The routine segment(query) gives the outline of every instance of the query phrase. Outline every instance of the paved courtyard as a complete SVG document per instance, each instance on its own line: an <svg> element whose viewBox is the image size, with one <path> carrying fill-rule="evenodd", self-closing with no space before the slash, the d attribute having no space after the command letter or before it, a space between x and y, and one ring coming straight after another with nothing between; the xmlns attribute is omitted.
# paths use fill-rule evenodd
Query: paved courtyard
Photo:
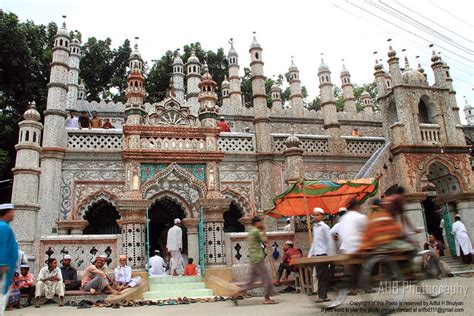
<svg viewBox="0 0 474 316"><path fill-rule="evenodd" d="M59 308L55 305L46 305L37 310L31 307L6 313L7 316L51 316L59 313L74 316L85 315L89 316L102 315L112 315L116 316L123 315L191 315L195 316L202 315L208 316L213 315L230 315L247 316L256 315L260 316L269 315L313 315L317 314L340 315L352 315L356 314L365 315L371 314L364 311L359 303L365 298L361 295L348 298L340 310L325 312L312 303L312 298L302 294L282 294L275 297L281 303L277 305L261 305L262 298L253 298L240 301L239 306L234 306L231 301L211 303L197 303L188 305L166 306L124 307L119 309L103 308L79 309L71 307ZM474 279L470 277L457 277L449 279L443 286L448 286L450 293L436 299L428 299L420 294L410 293L404 296L405 312L397 313L404 315L430 315L434 313L448 315L474 315Z"/></svg>

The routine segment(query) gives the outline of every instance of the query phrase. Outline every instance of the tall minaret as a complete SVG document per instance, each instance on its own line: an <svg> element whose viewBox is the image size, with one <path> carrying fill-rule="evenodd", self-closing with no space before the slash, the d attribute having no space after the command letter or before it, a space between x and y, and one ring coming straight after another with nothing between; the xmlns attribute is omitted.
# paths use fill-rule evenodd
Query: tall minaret
<svg viewBox="0 0 474 316"><path fill-rule="evenodd" d="M184 79L185 76L184 71L184 65L178 51L173 61L173 84L176 91L176 97L180 102L184 102L185 98Z"/></svg>
<svg viewBox="0 0 474 316"><path fill-rule="evenodd" d="M198 58L195 54L195 49L193 48L191 52L191 56L188 59L186 64L187 72L186 76L187 80L187 94L186 92L188 106L190 107L190 111L192 115L198 116L199 106L198 98L200 90L199 88L199 84L201 80L201 64Z"/></svg>
<svg viewBox="0 0 474 316"><path fill-rule="evenodd" d="M222 98L222 109L227 109L225 110L230 111L230 114L234 114L235 112L231 106L230 103L230 95L229 97L230 84L226 76L225 78L221 84Z"/></svg>
<svg viewBox="0 0 474 316"><path fill-rule="evenodd" d="M379 96L384 96L387 92L388 89L386 77L385 76L386 74L383 68L383 65L376 60L375 62L374 69L375 70L374 75L377 88L377 89Z"/></svg>
<svg viewBox="0 0 474 316"><path fill-rule="evenodd" d="M204 73L202 77L202 80L199 84L200 91L198 99L200 105L199 112L199 118L203 127L216 127L217 125L218 108L216 104L217 100L217 95L215 91L217 83L213 80L208 68L207 64L205 62L204 67Z"/></svg>
<svg viewBox="0 0 474 316"><path fill-rule="evenodd" d="M281 111L282 109L281 89L279 87L276 83L277 82L274 82L271 88L271 94L272 110L275 111Z"/></svg>
<svg viewBox="0 0 474 316"><path fill-rule="evenodd" d="M126 124L129 125L135 125L143 123L143 116L146 114L144 104L143 104L146 93L144 86L144 80L143 71L144 63L140 53L138 50L138 44L135 44L134 49L130 55L129 64L130 71L128 77L128 85L125 91L126 102L125 106ZM128 139L130 147L133 143L132 139Z"/></svg>
<svg viewBox="0 0 474 316"><path fill-rule="evenodd" d="M28 257L33 254L32 248L35 237L36 223L36 216L40 206L38 203L38 193L41 170L39 165L41 150L40 142L43 125L39 122L41 117L37 110L33 101L23 115L24 120L18 124L20 130L18 143L15 147L17 152L15 166L12 170L14 177L13 179L12 202L16 207L15 221L12 222L20 248L28 254Z"/></svg>
<svg viewBox="0 0 474 316"><path fill-rule="evenodd" d="M399 59L396 55L396 51L393 49L391 45L389 47L388 55L389 59L387 61L389 65L389 71L392 81L392 85L397 85L402 84L402 76L399 63Z"/></svg>
<svg viewBox="0 0 474 316"><path fill-rule="evenodd" d="M44 111L44 130L42 146L41 163L41 169L42 173L40 178L39 195L39 200L40 208L37 218L35 237L39 241L40 236L52 233L52 227L43 223L53 223L58 219L61 206L61 178L62 162L65 155L67 136L65 126L67 100L68 80L70 49L70 40L69 33L64 23L57 33L54 39L54 46L52 50L52 59L47 101L46 111Z"/></svg>
<svg viewBox="0 0 474 316"><path fill-rule="evenodd" d="M80 48L81 42L75 37L71 42L70 48L69 67L68 87L67 100L67 109L76 109L76 102L78 98L79 81L80 63L80 58L81 50L80 52L81 46Z"/></svg>
<svg viewBox="0 0 474 316"><path fill-rule="evenodd" d="M320 91L321 107L323 112L324 122L324 128L331 137L329 145L331 153L339 153L343 152L345 147L344 140L340 136L340 125L338 121L336 104L333 92L333 85L331 81L331 73L327 64L321 58L321 63L318 70L318 74L320 85L319 84Z"/></svg>
<svg viewBox="0 0 474 316"><path fill-rule="evenodd" d="M344 112L353 114L357 113L356 105L353 90L353 86L350 79L351 77L350 73L346 68L344 63L342 69L340 76L342 84L342 89L344 101Z"/></svg>
<svg viewBox="0 0 474 316"><path fill-rule="evenodd" d="M228 53L229 69L229 90L230 104L233 109L233 113L237 113L239 110L239 108L243 106L242 99L241 85L240 81L239 70L238 56L237 52L234 47L234 40L231 38L229 42L231 46Z"/></svg>
<svg viewBox="0 0 474 316"><path fill-rule="evenodd" d="M257 41L254 32L254 37L249 50L251 62L251 79L254 114L254 121L256 136L256 142L257 162L259 175L260 193L259 191L260 201L260 209L264 210L269 209L273 206L272 199L274 195L274 180L271 176L273 168L273 164L271 130L269 115L269 110L267 106L267 98L265 88L265 78L263 68L263 64L262 49L260 43Z"/></svg>
<svg viewBox="0 0 474 316"><path fill-rule="evenodd" d="M303 117L304 113L303 97L300 78L299 75L299 71L297 67L294 62L293 57L291 59L291 64L289 68L288 75L288 81L290 85L290 93L289 100L292 108L293 114L297 117Z"/></svg>

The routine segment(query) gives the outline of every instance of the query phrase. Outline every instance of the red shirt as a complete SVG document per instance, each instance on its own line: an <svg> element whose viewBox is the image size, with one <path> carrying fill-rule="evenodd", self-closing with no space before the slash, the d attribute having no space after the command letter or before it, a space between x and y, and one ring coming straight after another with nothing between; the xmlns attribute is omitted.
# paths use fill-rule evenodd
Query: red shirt
<svg viewBox="0 0 474 316"><path fill-rule="evenodd" d="M29 271L28 274L25 276L23 276L20 272L19 276L15 277L14 280L16 284L17 282L18 288L26 288L30 287L35 284L34 280L34 276Z"/></svg>
<svg viewBox="0 0 474 316"><path fill-rule="evenodd" d="M187 264L185 268L184 275L187 276L193 276L197 275L196 266L195 264Z"/></svg>
<svg viewBox="0 0 474 316"><path fill-rule="evenodd" d="M219 121L217 124L218 127L220 128L221 132L231 132L230 127L227 122L223 121Z"/></svg>
<svg viewBox="0 0 474 316"><path fill-rule="evenodd" d="M296 248L292 247L286 250L282 259L282 262L285 263L289 263L290 259L294 256L298 258L301 257L301 253Z"/></svg>

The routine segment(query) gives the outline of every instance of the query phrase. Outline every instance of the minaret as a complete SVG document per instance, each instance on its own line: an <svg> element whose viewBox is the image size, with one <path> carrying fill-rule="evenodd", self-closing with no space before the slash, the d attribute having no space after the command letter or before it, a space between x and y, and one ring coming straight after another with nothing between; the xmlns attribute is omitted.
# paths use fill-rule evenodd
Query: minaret
<svg viewBox="0 0 474 316"><path fill-rule="evenodd" d="M230 84L226 76L225 78L221 84L222 98L222 109L231 110L232 108L230 104L230 98L229 94L230 88ZM235 112L232 110L230 114L234 114Z"/></svg>
<svg viewBox="0 0 474 316"><path fill-rule="evenodd" d="M393 49L391 45L389 47L388 55L389 59L388 60L389 68L389 72L392 79L392 85L395 85L402 84L402 79L401 72L399 64L399 59L396 55L396 51Z"/></svg>
<svg viewBox="0 0 474 316"><path fill-rule="evenodd" d="M331 73L328 66L322 58L318 71L321 105L324 121L324 128L331 137L329 145L330 151L334 153L343 153L345 145L343 140L340 136L340 125L338 121L336 104L333 93L333 85L331 81Z"/></svg>
<svg viewBox="0 0 474 316"><path fill-rule="evenodd" d="M282 103L281 94L281 90L278 85L274 82L271 88L271 94L272 110L274 111L278 111L282 110Z"/></svg>
<svg viewBox="0 0 474 316"><path fill-rule="evenodd" d="M79 82L80 63L81 47L80 48L81 42L77 38L73 38L71 42L70 48L69 67L68 87L67 98L67 109L76 109L76 102L78 98Z"/></svg>
<svg viewBox="0 0 474 316"><path fill-rule="evenodd" d="M33 255L32 247L34 243L37 218L36 216L40 206L38 203L38 193L41 170L39 165L41 150L40 142L43 125L39 122L41 117L37 110L33 100L23 115L24 120L19 123L19 140L15 148L17 152L15 166L12 170L14 177L13 179L12 202L16 207L15 216L16 220L12 222L20 248L26 252L28 256Z"/></svg>
<svg viewBox="0 0 474 316"><path fill-rule="evenodd" d="M129 67L130 69L128 77L128 84L125 90L126 103L125 107L126 125L135 125L143 123L143 116L146 114L144 104L143 104L146 92L144 86L144 81L143 70L144 64L140 53L138 50L138 44L135 44L134 49L130 55L129 62ZM132 142L130 138L129 143L130 147Z"/></svg>
<svg viewBox="0 0 474 316"><path fill-rule="evenodd" d="M431 68L433 69L435 82L434 85L437 87L442 88L446 88L448 87L447 82L447 77L443 62L442 62L440 57L433 51L431 59L432 63Z"/></svg>
<svg viewBox="0 0 474 316"><path fill-rule="evenodd" d="M232 38L228 41L231 46L228 53L229 69L229 90L230 104L233 109L234 113L238 112L241 107L243 106L242 99L241 85L240 80L239 71L238 54L234 47L234 41Z"/></svg>
<svg viewBox="0 0 474 316"><path fill-rule="evenodd" d="M474 125L474 107L468 103L468 101L466 97L464 97L465 105L464 104L464 109L465 117L467 121L467 125Z"/></svg>
<svg viewBox="0 0 474 316"><path fill-rule="evenodd" d="M207 64L205 62L204 67L204 75L202 76L202 80L199 84L200 92L198 97L198 101L200 105L199 112L199 118L203 127L217 127L218 108L216 103L217 101L217 95L215 91L216 87L216 83L209 72Z"/></svg>
<svg viewBox="0 0 474 316"><path fill-rule="evenodd" d="M285 140L286 148L284 151L286 172L285 179L287 184L290 182L295 181L304 177L303 168L303 150L301 147L301 140L295 135L292 127L289 137Z"/></svg>
<svg viewBox="0 0 474 316"><path fill-rule="evenodd" d="M377 88L379 96L384 96L387 92L388 87L387 86L387 81L385 77L386 74L384 70L383 65L376 60L375 62L374 71L375 69L374 75Z"/></svg>
<svg viewBox="0 0 474 316"><path fill-rule="evenodd" d="M273 164L271 130L269 115L269 110L267 106L267 98L265 88L265 78L263 70L263 64L262 49L260 43L257 41L254 32L254 37L249 50L250 56L252 94L254 111L254 121L256 136L256 145L258 172L259 174L260 202L259 209L264 210L271 208L273 206L272 199L274 195L274 180L271 176L273 169Z"/></svg>
<svg viewBox="0 0 474 316"><path fill-rule="evenodd" d="M187 80L187 94L186 92L188 106L190 107L190 111L192 115L198 116L199 106L198 98L200 90L199 88L199 84L201 80L201 64L199 60L195 54L195 49L193 48L191 52L191 56L188 59L186 64L187 72L186 76Z"/></svg>
<svg viewBox="0 0 474 316"><path fill-rule="evenodd" d="M184 65L178 51L173 61L173 81L174 87L176 91L176 97L180 102L184 102L185 98L184 79L185 76L184 71Z"/></svg>
<svg viewBox="0 0 474 316"><path fill-rule="evenodd" d="M50 81L48 85L47 105L44 114L44 128L41 159L41 169L42 173L40 177L39 198L40 209L37 215L35 237L38 242L41 235L51 234L52 227L43 223L52 223L58 219L61 206L61 187L62 181L61 177L62 163L66 150L66 146L67 136L65 126L67 99L69 63L70 51L70 38L64 22L63 25L58 31L54 39L54 46L52 50L52 59L50 77Z"/></svg>
<svg viewBox="0 0 474 316"><path fill-rule="evenodd" d="M299 76L299 71L297 67L294 63L293 57L292 56L291 63L289 68L288 77L288 81L290 85L290 94L289 98L293 113L297 117L303 117L304 113L303 96L301 86L301 82Z"/></svg>
<svg viewBox="0 0 474 316"><path fill-rule="evenodd" d="M340 76L342 84L342 89L344 100L344 112L353 114L357 113L356 105L353 90L353 86L350 80L351 76L348 70L346 68L344 63L343 66Z"/></svg>
<svg viewBox="0 0 474 316"><path fill-rule="evenodd" d="M369 93L366 91L364 91L361 95L361 101L364 114L368 114L369 115L373 114L373 105L372 100Z"/></svg>

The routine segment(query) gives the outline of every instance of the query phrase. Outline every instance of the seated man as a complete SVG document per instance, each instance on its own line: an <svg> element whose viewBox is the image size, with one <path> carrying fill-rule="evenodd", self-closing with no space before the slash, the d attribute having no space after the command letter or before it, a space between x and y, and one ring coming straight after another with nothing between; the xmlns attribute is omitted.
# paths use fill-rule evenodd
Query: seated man
<svg viewBox="0 0 474 316"><path fill-rule="evenodd" d="M193 258L188 258L188 263L185 268L184 275L187 276L194 276L198 275L198 267L193 262Z"/></svg>
<svg viewBox="0 0 474 316"><path fill-rule="evenodd" d="M28 296L27 302L27 306L31 306L31 301L34 296L35 292L35 282L33 274L29 272L29 268L28 264L22 264L20 267L20 273L16 278L15 280L21 294L27 294Z"/></svg>
<svg viewBox="0 0 474 316"><path fill-rule="evenodd" d="M54 258L50 258L47 263L47 266L43 267L40 271L38 276L38 280L36 284L35 297L35 308L40 308L40 297L44 296L48 299L53 299L55 295L58 295L59 299L58 303L59 307L64 306L64 290L65 292L61 271L58 267L58 261Z"/></svg>
<svg viewBox="0 0 474 316"><path fill-rule="evenodd" d="M98 256L93 264L85 269L81 283L81 289L85 291L89 291L92 295L96 293L96 291L102 292L106 289L110 291L113 294L117 294L120 292L110 287L110 280L104 270L105 256Z"/></svg>
<svg viewBox="0 0 474 316"><path fill-rule="evenodd" d="M165 276L169 274L166 271L166 264L164 260L160 255L160 250L156 250L154 251L155 255L150 258L149 261L149 274L152 276Z"/></svg>
<svg viewBox="0 0 474 316"><path fill-rule="evenodd" d="M129 287L134 287L140 283L141 281L141 277L132 278L131 276L132 274L132 270L130 266L126 265L127 261L127 257L125 255L121 255L120 257L119 255L119 266L115 268L114 272L115 274L115 282L117 290L121 291L121 290L126 288Z"/></svg>
<svg viewBox="0 0 474 316"><path fill-rule="evenodd" d="M295 271L294 267L289 266L289 262L292 257L296 257L297 258L301 257L301 253L297 249L293 247L293 242L288 240L289 241L286 241L283 247L284 253L282 260L282 261L279 266L277 283L279 283L283 274L284 271L286 271L286 275L284 279L285 280L287 280L290 274Z"/></svg>
<svg viewBox="0 0 474 316"><path fill-rule="evenodd" d="M60 267L66 291L79 290L80 286L81 286L81 282L77 280L77 273L76 269L71 266L71 256L67 254L66 254L63 259L63 264L61 268Z"/></svg>

